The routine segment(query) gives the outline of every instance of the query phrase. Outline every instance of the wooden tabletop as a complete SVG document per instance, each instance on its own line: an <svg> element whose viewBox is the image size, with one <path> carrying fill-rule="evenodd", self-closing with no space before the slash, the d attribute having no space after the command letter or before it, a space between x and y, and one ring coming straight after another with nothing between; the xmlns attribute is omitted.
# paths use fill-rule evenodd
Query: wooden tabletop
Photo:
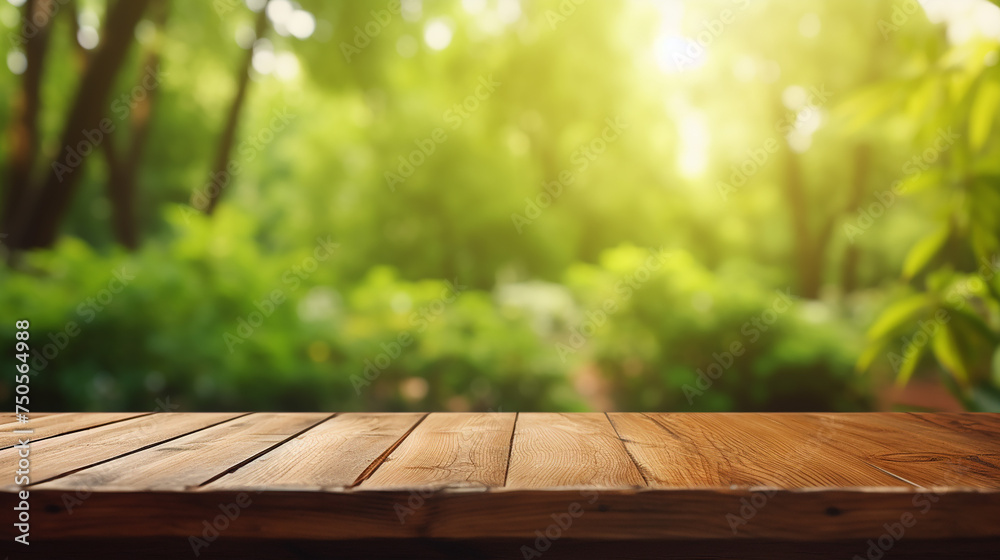
<svg viewBox="0 0 1000 560"><path fill-rule="evenodd" d="M532 539L555 523L572 539L765 539L789 541L824 541L879 538L892 523L915 520L906 530L909 539L1000 538L1000 414L934 414L894 413L849 414L533 413L159 413L33 414L28 424L17 423L11 414L0 415L0 472L4 472L0 509L10 512L21 490L30 490L32 539L172 537L201 538L208 523L224 524L225 538L332 540L377 538ZM20 459L16 443L30 436L30 486L10 485ZM17 534L9 522L0 524L8 542Z"/></svg>

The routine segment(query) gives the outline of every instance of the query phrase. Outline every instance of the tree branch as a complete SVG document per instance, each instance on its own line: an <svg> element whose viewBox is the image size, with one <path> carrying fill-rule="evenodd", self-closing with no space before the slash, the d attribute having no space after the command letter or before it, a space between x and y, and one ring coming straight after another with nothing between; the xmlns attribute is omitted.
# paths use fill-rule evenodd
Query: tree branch
<svg viewBox="0 0 1000 560"><path fill-rule="evenodd" d="M240 114L247 92L253 56L253 44L246 51L240 70L236 94L230 107L222 134L220 138L211 176L216 177L221 175L227 177L226 184L220 186L214 195L208 197L208 202L204 210L207 215L213 214L224 190L232 179L227 172L230 156L234 142ZM264 36L267 30L267 17L266 13L267 1L258 14L255 27L255 39L259 40Z"/></svg>

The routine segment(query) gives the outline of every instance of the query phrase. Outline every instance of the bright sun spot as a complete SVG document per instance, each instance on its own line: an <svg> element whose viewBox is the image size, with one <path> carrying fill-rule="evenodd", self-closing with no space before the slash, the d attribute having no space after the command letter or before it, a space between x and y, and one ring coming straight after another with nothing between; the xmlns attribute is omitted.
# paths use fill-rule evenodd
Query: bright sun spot
<svg viewBox="0 0 1000 560"><path fill-rule="evenodd" d="M246 49L251 47L256 39L255 32L253 28L248 25L240 25L235 32L235 40L240 47Z"/></svg>
<svg viewBox="0 0 1000 560"><path fill-rule="evenodd" d="M306 39L313 35L316 28L316 20L312 14L304 10L298 8L288 0L272 0L267 4L266 12L273 25L276 32L284 37L290 35L298 39Z"/></svg>
<svg viewBox="0 0 1000 560"><path fill-rule="evenodd" d="M272 0L267 4L266 9L267 15L270 20L276 24L285 22L288 17L296 10L289 0Z"/></svg>
<svg viewBox="0 0 1000 560"><path fill-rule="evenodd" d="M687 108L680 115L677 122L680 142L680 149L677 156L677 162L681 176L691 179L701 177L706 170L708 163L709 139L709 129L704 115L698 110L691 108Z"/></svg>
<svg viewBox="0 0 1000 560"><path fill-rule="evenodd" d="M275 62L275 57L273 51L262 50L254 52L252 60L252 66L259 74L269 74L274 70Z"/></svg>
<svg viewBox="0 0 1000 560"><path fill-rule="evenodd" d="M654 51L657 64L661 71L668 73L679 73L699 68L705 64L707 50L691 39L678 35L661 35L655 40Z"/></svg>
<svg viewBox="0 0 1000 560"><path fill-rule="evenodd" d="M945 23L947 27L948 40L953 44L961 44L977 36L993 39L1000 39L1000 8L986 0L918 0L926 13L929 20L934 23Z"/></svg>
<svg viewBox="0 0 1000 560"><path fill-rule="evenodd" d="M515 22L520 18L521 12L521 8L519 0L498 0L497 5L497 17L505 24L511 24Z"/></svg>
<svg viewBox="0 0 1000 560"><path fill-rule="evenodd" d="M424 33L424 40L429 47L434 50L442 50L448 46L451 42L453 33L450 25L441 19L433 19L425 26Z"/></svg>
<svg viewBox="0 0 1000 560"><path fill-rule="evenodd" d="M23 74L27 67L27 60L25 55L19 51L10 51L7 56L7 65L9 70L14 74L18 75Z"/></svg>
<svg viewBox="0 0 1000 560"><path fill-rule="evenodd" d="M279 79L286 81L291 80L298 76L300 69L300 65L297 57L292 52L282 52L275 56L274 67L275 73Z"/></svg>
<svg viewBox="0 0 1000 560"><path fill-rule="evenodd" d="M486 7L486 0L462 0L462 6L468 13L473 14L478 14L482 12Z"/></svg>
<svg viewBox="0 0 1000 560"><path fill-rule="evenodd" d="M80 46L87 50L91 50L97 47L99 40L98 32L94 27L88 26L81 26L77 34L77 40Z"/></svg>
<svg viewBox="0 0 1000 560"><path fill-rule="evenodd" d="M287 25L289 32L295 37L299 39L305 39L311 36L315 30L316 24L314 17L310 13L303 10L296 10L288 17Z"/></svg>
<svg viewBox="0 0 1000 560"><path fill-rule="evenodd" d="M421 0L401 0L400 7L402 16L405 21L414 22L418 21L422 15L422 4Z"/></svg>
<svg viewBox="0 0 1000 560"><path fill-rule="evenodd" d="M405 58L411 58L417 54L419 47L419 43L417 39L410 35L401 35L397 41L396 48L398 53Z"/></svg>
<svg viewBox="0 0 1000 560"><path fill-rule="evenodd" d="M267 38L256 41L253 47L252 64L253 69L260 74L267 75L274 71L275 61L275 57L273 47L270 41Z"/></svg>

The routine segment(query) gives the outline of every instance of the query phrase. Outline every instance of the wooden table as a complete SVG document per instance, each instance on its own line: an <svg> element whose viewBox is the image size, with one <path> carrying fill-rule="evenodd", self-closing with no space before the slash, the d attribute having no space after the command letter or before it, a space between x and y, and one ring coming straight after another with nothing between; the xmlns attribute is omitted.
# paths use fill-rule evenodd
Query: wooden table
<svg viewBox="0 0 1000 560"><path fill-rule="evenodd" d="M55 413L33 415L26 425L0 414L0 469L7 484L1 489L4 552L13 558L81 558L80 549L111 558L160 557L442 557L579 558L745 557L750 558L809 557L876 558L887 548L891 557L990 557L1000 550L1000 414L944 414L432 413L252 413ZM11 522L22 489L29 490L31 555L12 541L18 532ZM30 487L11 486L20 459L16 443L30 437ZM15 429L32 429L31 436L13 434Z"/></svg>

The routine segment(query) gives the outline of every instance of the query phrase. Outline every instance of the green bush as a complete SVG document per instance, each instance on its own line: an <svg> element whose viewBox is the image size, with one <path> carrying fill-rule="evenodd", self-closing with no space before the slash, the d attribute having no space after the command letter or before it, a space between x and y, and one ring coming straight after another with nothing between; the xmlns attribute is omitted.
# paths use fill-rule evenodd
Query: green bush
<svg viewBox="0 0 1000 560"><path fill-rule="evenodd" d="M391 267L375 267L360 282L349 286L339 279L336 252L308 272L316 246L262 256L253 245L233 241L248 229L246 218L225 210L210 221L177 213L173 217L175 235L171 242L151 243L135 254L97 254L84 243L66 237L54 251L33 253L18 273L0 272L2 306L31 321L34 410L147 410L179 407L183 410L581 410L593 409L726 410L856 409L863 405L850 381L852 339L834 321L810 319L820 304L794 304L758 334L749 322L783 300L776 291L748 281L738 274L715 276L682 252L670 253L645 281L623 284L655 253L628 246L603 253L600 266L577 264L568 271L564 286L537 282L501 284L493 293L471 289L457 280L404 281ZM711 373L714 354L724 367L735 341L746 348L710 387L698 384L698 370ZM586 326L596 309L606 318ZM614 312L603 311L608 300L619 304ZM4 325L5 335L12 339L12 325ZM11 394L7 379L0 391Z"/></svg>
<svg viewBox="0 0 1000 560"><path fill-rule="evenodd" d="M634 410L690 410L694 411L755 410L864 410L869 404L852 371L855 350L860 342L845 322L835 320L833 309L820 302L797 302L788 288L774 289L758 284L746 270L714 275L683 251L657 253L632 247L624 247L604 253L599 266L579 265L569 272L567 281L581 301L581 307L595 313L614 301L619 311L607 314L607 326L596 331L586 352L573 353L577 365L590 361L619 407ZM585 319L566 335L568 346ZM650 270L650 264L661 262L659 270ZM650 272L645 282L643 268Z"/></svg>

